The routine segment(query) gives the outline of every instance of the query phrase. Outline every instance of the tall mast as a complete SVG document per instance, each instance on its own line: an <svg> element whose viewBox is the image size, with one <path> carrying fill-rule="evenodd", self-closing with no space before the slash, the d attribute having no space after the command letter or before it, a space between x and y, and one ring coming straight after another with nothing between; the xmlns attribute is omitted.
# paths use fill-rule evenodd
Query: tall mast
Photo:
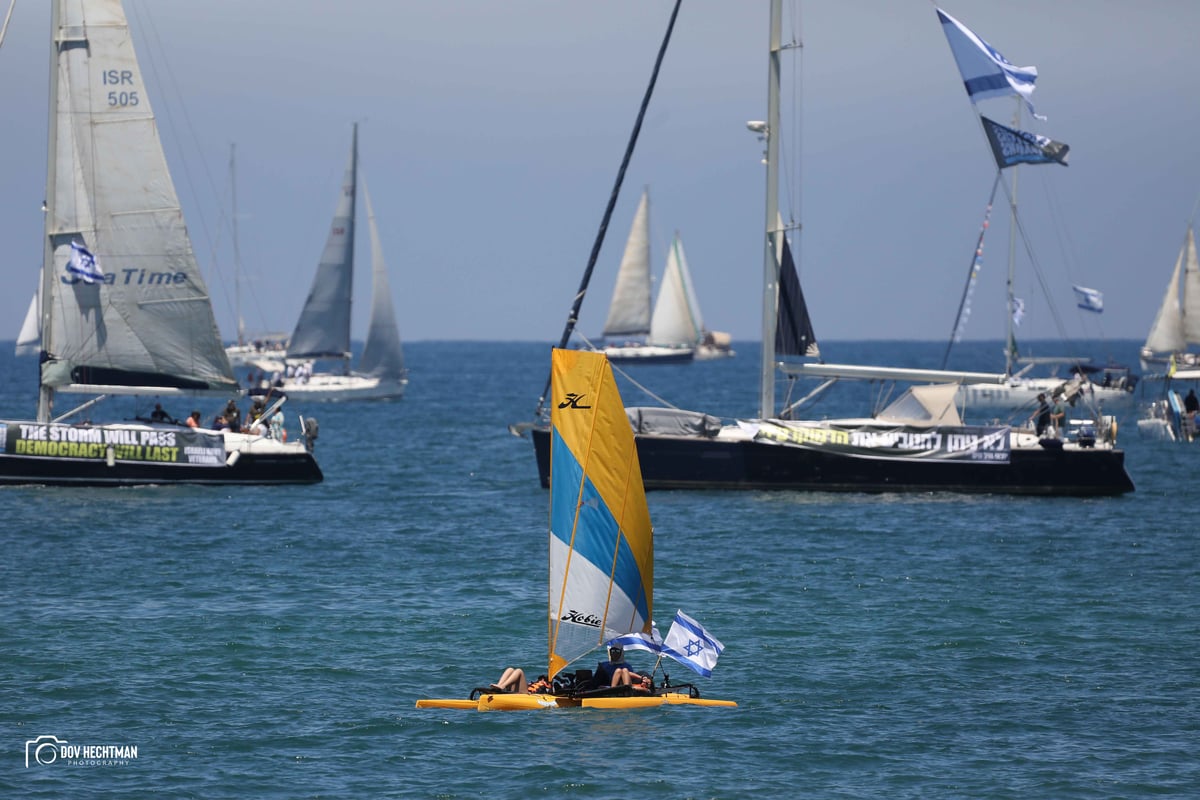
<svg viewBox="0 0 1200 800"><path fill-rule="evenodd" d="M41 337L39 362L39 394L37 410L37 421L48 422L53 408L54 389L42 383L41 371L44 367L44 355L54 351L53 332L50 315L53 302L52 293L54 270L54 245L53 236L56 231L56 193L57 135L59 76L58 62L61 46L62 3L55 0L52 8L51 31L49 99L48 109L47 174L44 207L44 231L42 277L40 300Z"/></svg>
<svg viewBox="0 0 1200 800"><path fill-rule="evenodd" d="M782 0L771 0L769 47L768 93L768 117L765 133L767 146L766 165L767 169L764 235L764 250L761 381L760 390L759 417L764 419L773 416L775 403L775 333L778 298L779 260L776 243L779 232L778 195L779 130L780 126L780 62L782 15Z"/></svg>
<svg viewBox="0 0 1200 800"><path fill-rule="evenodd" d="M232 201L232 231L235 277L235 316L237 331L237 345L241 346L245 344L245 327L241 307L242 272L240 258L238 230L238 216L236 182L235 152L236 144L231 142L229 164Z"/></svg>

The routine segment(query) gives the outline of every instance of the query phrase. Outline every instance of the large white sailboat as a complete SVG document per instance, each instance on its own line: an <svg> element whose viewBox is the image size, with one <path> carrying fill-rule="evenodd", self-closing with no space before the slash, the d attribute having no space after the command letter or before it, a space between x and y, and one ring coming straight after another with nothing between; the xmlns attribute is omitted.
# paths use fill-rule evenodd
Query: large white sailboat
<svg viewBox="0 0 1200 800"><path fill-rule="evenodd" d="M136 403L172 402L176 406L195 396L233 397L240 393L219 336L208 293L188 235L122 5L118 0L57 0L52 9L50 91L44 251L39 297L40 335L39 395L35 420L0 422L0 482L103 486L176 483L313 483L323 476L302 436L289 444L266 433L237 433L143 416ZM64 414L55 410L56 399L60 394L132 396L136 402L133 420L102 424L69 420L98 401L94 399ZM96 102L101 86L105 103ZM274 415L279 402L265 410Z"/></svg>
<svg viewBox="0 0 1200 800"><path fill-rule="evenodd" d="M784 355L812 357L818 352L778 211L781 128L780 97L780 55L787 47L781 42L783 0L771 0L768 51L768 107L766 120L749 123L766 138L766 206L763 247L763 335L758 418L727 421L706 413L662 408L627 408L646 488L751 490L774 489L829 491L904 492L948 491L1038 495L1116 495L1134 490L1110 418L1090 418L1073 437L1042 437L1031 428L1003 424L983 426L964 425L953 402L958 382L1002 382L1003 375L776 361ZM800 402L776 409L776 372L831 381L857 379L935 384L913 387L887 408L863 418L795 419ZM513 433L531 433L542 486L550 485L552 432L539 419L529 426L510 426ZM579 309L573 307L567 334ZM536 415L545 408L544 394Z"/></svg>
<svg viewBox="0 0 1200 800"><path fill-rule="evenodd" d="M364 180L364 190L372 253L372 302L366 343L358 369L351 370L350 333L358 166L357 129L355 124L349 161L327 242L309 294L287 347L288 375L263 390L269 395L280 392L292 398L307 401L340 401L401 398L407 384L402 347L376 221ZM322 360L335 360L341 368L333 372L311 372L312 364Z"/></svg>

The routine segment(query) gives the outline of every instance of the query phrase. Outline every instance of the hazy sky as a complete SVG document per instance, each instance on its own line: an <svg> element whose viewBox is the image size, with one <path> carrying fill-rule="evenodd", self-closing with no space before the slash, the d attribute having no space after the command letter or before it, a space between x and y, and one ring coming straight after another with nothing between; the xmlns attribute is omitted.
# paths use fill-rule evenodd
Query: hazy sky
<svg viewBox="0 0 1200 800"><path fill-rule="evenodd" d="M129 0L126 7L190 231L226 338L235 335L228 160L236 142L240 252L247 280L242 311L251 330L292 330L323 248L355 120L360 123L360 159L378 217L404 339L557 340L578 285L672 5L671 0L357 0L335 4L299 0ZM801 275L819 340L948 338L995 169L930 0L829 0L785 7L804 45L799 57L785 57L785 96L803 101L787 118L784 204L801 220ZM1070 165L1023 168L1017 192L1029 247L1019 242L1017 290L1029 311L1020 331L1025 338L1057 336L1053 307L1070 337L1143 338L1157 309L1200 191L1200 4L1191 0L1009 0L948 0L941 6L1018 64L1038 67L1037 109L1049 119L1026 127L1071 145ZM744 122L766 117L766 0L686 0L581 318L583 332L598 335L639 191L650 185L653 268L660 273L672 231L682 235L706 322L742 340L759 338L764 187L761 146ZM48 3L19 0L0 58L3 145L0 150L0 239L4 245L0 338L14 339L33 290L41 254L49 22ZM1002 194L994 212L966 338L1002 337L1009 228ZM365 219L360 226L355 338L365 335L369 267ZM1100 317L1075 310L1072 282L1102 290L1106 309ZM1002 122L1012 117L1012 101L988 101L983 110Z"/></svg>

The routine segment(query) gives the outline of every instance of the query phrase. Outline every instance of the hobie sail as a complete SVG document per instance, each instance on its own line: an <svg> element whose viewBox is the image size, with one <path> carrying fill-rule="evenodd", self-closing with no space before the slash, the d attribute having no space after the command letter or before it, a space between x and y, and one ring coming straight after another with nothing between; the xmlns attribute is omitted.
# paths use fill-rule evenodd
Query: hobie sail
<svg viewBox="0 0 1200 800"><path fill-rule="evenodd" d="M651 631L653 571L652 531L633 434L608 361L601 353L554 349L552 359L549 616L549 677L616 635Z"/></svg>

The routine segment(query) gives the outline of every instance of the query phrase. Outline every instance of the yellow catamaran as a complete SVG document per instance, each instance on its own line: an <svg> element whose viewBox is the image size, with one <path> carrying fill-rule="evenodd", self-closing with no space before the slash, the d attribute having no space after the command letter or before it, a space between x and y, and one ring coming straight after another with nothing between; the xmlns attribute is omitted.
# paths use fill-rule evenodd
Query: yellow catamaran
<svg viewBox="0 0 1200 800"><path fill-rule="evenodd" d="M589 670L567 671L568 667L612 639L627 634L652 634L653 534L633 434L607 358L602 353L557 349L552 353L551 402L552 453L550 503L548 615L548 676L554 690L546 693L498 693L476 688L468 699L424 699L416 701L417 708L459 708L483 710L517 710L568 707L601 708L637 708L670 705L735 706L733 701L702 698L695 685L665 683L646 692L623 686L594 689L588 685Z"/></svg>

